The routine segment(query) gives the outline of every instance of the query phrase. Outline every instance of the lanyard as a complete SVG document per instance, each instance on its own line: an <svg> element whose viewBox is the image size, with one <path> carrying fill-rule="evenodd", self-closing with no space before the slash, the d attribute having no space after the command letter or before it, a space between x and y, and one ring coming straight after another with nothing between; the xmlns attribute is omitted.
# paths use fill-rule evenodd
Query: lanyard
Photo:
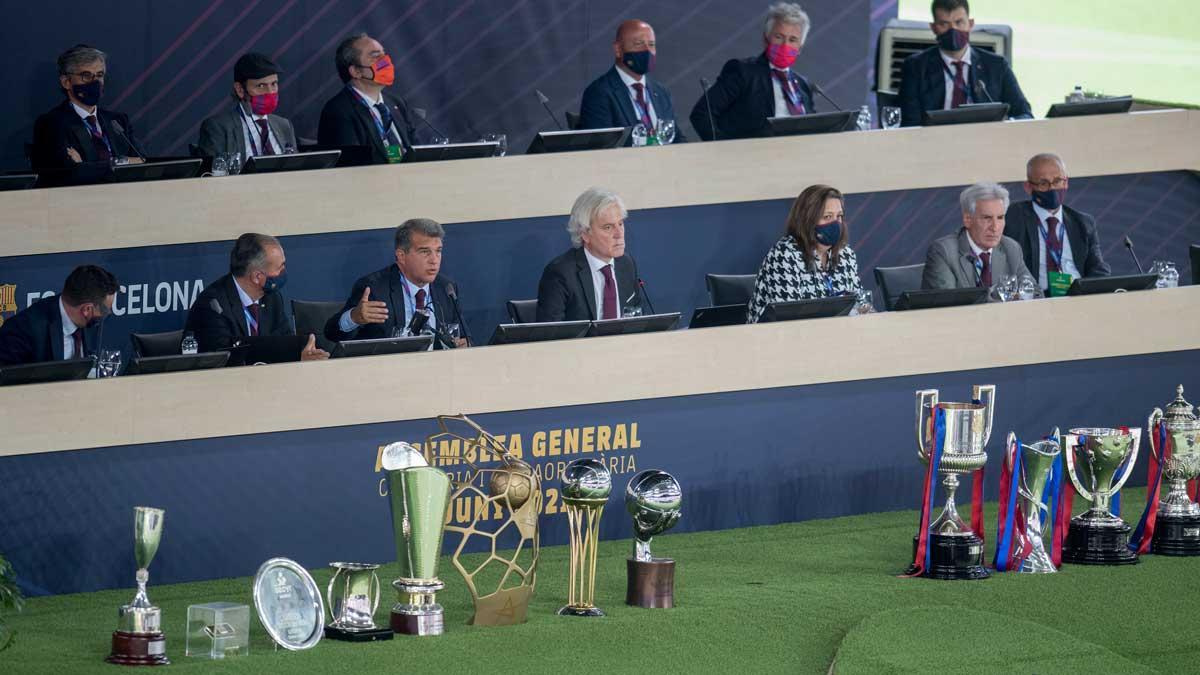
<svg viewBox="0 0 1200 675"><path fill-rule="evenodd" d="M389 129L385 129L382 122L382 117L378 110L370 103L357 91L352 89L354 87L349 87L352 91L357 99L366 107L371 115L385 148L391 144Z"/></svg>
<svg viewBox="0 0 1200 675"><path fill-rule="evenodd" d="M964 76L963 79L963 87L964 97L967 102L973 102L973 98L969 84L972 78L972 69L970 63L963 61ZM945 61L941 60L942 65L945 72L953 84L956 79L956 75Z"/></svg>
<svg viewBox="0 0 1200 675"><path fill-rule="evenodd" d="M1046 249L1047 255L1052 257L1054 262L1060 271L1062 270L1062 258L1063 236L1065 236L1065 229L1064 225L1061 221L1055 229L1060 235L1058 239L1058 251L1054 250L1049 244L1048 239L1048 230L1043 222L1038 227Z"/></svg>
<svg viewBox="0 0 1200 675"><path fill-rule="evenodd" d="M104 143L109 152L110 156L115 157L116 154L107 136L103 131L99 118L99 111L97 106L96 115L96 126L94 129L87 118L82 118L90 134L93 130L98 132L100 138Z"/></svg>
<svg viewBox="0 0 1200 675"><path fill-rule="evenodd" d="M252 118L248 116L241 104L236 104L241 117L248 130L249 139L251 144L251 151L255 157L262 154L262 149L265 148L270 141L270 130L268 122L268 137L264 139L258 129L257 125Z"/></svg>
<svg viewBox="0 0 1200 675"><path fill-rule="evenodd" d="M636 114L637 114L639 121L643 119L649 120L653 123L653 119L648 109L649 107L649 102L647 102L647 107L643 108L637 100L636 96L636 92L633 92L634 95L632 99Z"/></svg>
<svg viewBox="0 0 1200 675"><path fill-rule="evenodd" d="M776 81L779 82L781 89L792 105L798 107L801 103L799 95L792 83L790 75L790 71L776 71L784 74L782 78L776 78Z"/></svg>

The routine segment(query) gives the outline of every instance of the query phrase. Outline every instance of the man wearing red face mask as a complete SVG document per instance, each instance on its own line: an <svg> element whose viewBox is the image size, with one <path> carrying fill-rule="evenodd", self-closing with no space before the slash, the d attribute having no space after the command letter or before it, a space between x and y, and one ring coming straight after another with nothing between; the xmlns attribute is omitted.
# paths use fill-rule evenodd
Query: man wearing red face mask
<svg viewBox="0 0 1200 675"><path fill-rule="evenodd" d="M811 87L807 79L791 70L806 41L811 25L809 17L798 4L781 2L769 7L763 34L764 50L758 57L728 61L708 93L697 101L690 116L693 127L704 140L713 140L714 131L718 139L748 138L769 135L767 118L809 114L814 112Z"/></svg>
<svg viewBox="0 0 1200 675"><path fill-rule="evenodd" d="M346 86L325 104L320 117L317 141L323 146L357 146L367 148L370 164L399 163L409 151L416 134L406 104L399 98L383 91L395 81L395 66L380 43L363 32L346 38L336 49L335 61L339 76Z"/></svg>
<svg viewBox="0 0 1200 675"><path fill-rule="evenodd" d="M247 53L238 59L234 67L233 97L237 101L229 110L209 118L202 123L198 145L200 155L211 156L240 152L243 158L254 156L283 154L296 149L296 139L292 123L286 118L273 114L279 103L279 76L283 71L263 53Z"/></svg>
<svg viewBox="0 0 1200 675"><path fill-rule="evenodd" d="M930 27L937 39L937 45L908 57L903 63L900 96L903 126L921 125L923 111L950 109L972 103L1004 102L1009 104L1009 117L1019 119L1032 118L1031 107L1022 92L1011 68L1003 56L971 47L969 43L970 33L975 24L969 16L969 0L932 0L931 11L933 18Z"/></svg>

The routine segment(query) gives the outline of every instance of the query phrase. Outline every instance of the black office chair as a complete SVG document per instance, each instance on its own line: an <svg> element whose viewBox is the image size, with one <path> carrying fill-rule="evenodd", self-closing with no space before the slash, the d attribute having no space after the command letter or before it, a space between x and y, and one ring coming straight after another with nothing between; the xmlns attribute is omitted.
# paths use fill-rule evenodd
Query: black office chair
<svg viewBox="0 0 1200 675"><path fill-rule="evenodd" d="M925 263L912 265L891 267L875 267L874 273L878 288L883 297L885 306L888 311L893 311L896 303L903 292L921 289Z"/></svg>
<svg viewBox="0 0 1200 675"><path fill-rule="evenodd" d="M569 111L565 111L565 118L568 130L578 130L581 119L581 114Z"/></svg>
<svg viewBox="0 0 1200 675"><path fill-rule="evenodd" d="M324 327L328 319L338 312L344 304L340 302L312 301L297 300L293 299L291 304L297 335L305 336L311 334L316 336L317 346L330 353L335 345L324 337Z"/></svg>
<svg viewBox="0 0 1200 675"><path fill-rule="evenodd" d="M706 284L710 297L711 304L715 306L739 304L748 304L753 296L756 275L736 275L706 274Z"/></svg>
<svg viewBox="0 0 1200 675"><path fill-rule="evenodd" d="M157 333L131 333L130 337L135 357L151 357L181 355L181 343L185 332L181 329L179 330Z"/></svg>
<svg viewBox="0 0 1200 675"><path fill-rule="evenodd" d="M1192 279L1192 285L1200 285L1200 244L1192 244L1189 248L1189 252L1191 265Z"/></svg>
<svg viewBox="0 0 1200 675"><path fill-rule="evenodd" d="M510 300L506 303L508 315L513 323L535 323L536 319L538 302L536 298L525 300Z"/></svg>

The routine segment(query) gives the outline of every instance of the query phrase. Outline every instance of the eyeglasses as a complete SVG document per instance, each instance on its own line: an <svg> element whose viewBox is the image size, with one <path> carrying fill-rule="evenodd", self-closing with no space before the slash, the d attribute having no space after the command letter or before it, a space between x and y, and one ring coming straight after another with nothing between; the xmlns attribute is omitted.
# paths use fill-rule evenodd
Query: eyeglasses
<svg viewBox="0 0 1200 675"><path fill-rule="evenodd" d="M69 73L68 75L79 78L84 83L90 83L95 80L104 80L106 75L105 71L94 72L88 71L77 71L79 72Z"/></svg>
<svg viewBox="0 0 1200 675"><path fill-rule="evenodd" d="M1052 181L1046 180L1036 181L1038 182L1030 181L1029 182L1037 191L1045 191L1053 189L1062 189L1066 188L1068 179L1064 177L1058 177Z"/></svg>

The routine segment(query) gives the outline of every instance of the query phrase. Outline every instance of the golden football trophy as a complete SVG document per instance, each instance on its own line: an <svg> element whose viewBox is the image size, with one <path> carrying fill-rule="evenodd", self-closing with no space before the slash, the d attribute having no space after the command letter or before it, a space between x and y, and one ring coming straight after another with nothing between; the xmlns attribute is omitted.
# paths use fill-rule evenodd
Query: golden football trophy
<svg viewBox="0 0 1200 675"><path fill-rule="evenodd" d="M461 498L473 501L473 521L465 526L448 523L444 530L461 535L451 562L463 577L472 596L475 612L467 624L486 626L500 626L524 623L535 586L540 544L538 522L542 501L540 481L530 465L510 453L504 444L464 415L438 416L439 432L427 437L424 448L435 460L448 458L438 452L441 447L456 448L455 459L471 468L466 481L454 481L451 505ZM488 557L483 563L470 569L464 560L469 542L478 537L486 538L490 544ZM476 464L498 460L499 466L479 469ZM460 428L461 434L450 430L450 424Z"/></svg>
<svg viewBox="0 0 1200 675"><path fill-rule="evenodd" d="M612 487L611 471L600 461L595 459L577 459L568 464L562 472L561 494L568 516L570 532L570 562L568 604L557 611L559 615L569 616L600 617L605 616L604 612L594 605L597 546L599 538L599 522Z"/></svg>

